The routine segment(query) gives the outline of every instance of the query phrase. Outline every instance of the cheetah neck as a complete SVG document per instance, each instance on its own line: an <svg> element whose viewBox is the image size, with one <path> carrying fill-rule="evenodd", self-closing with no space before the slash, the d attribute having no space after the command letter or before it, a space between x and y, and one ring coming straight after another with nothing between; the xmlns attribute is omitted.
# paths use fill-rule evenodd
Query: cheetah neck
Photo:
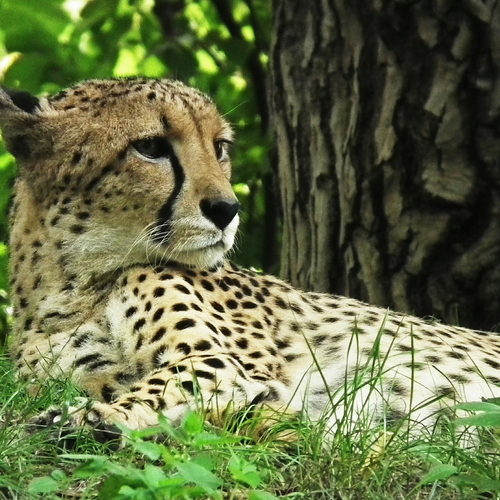
<svg viewBox="0 0 500 500"><path fill-rule="evenodd" d="M11 283L14 305L18 319L15 328L19 330L34 328L50 332L52 322L59 328L65 326L70 328L79 324L95 309L95 304L109 288L106 284L106 274L100 280L96 280L96 287L91 287L77 275L72 273L69 269L62 239L55 236L47 224L45 214L47 210L42 203L38 202L25 181L19 180L16 185L14 202L11 218L10 246L12 250L10 265Z"/></svg>

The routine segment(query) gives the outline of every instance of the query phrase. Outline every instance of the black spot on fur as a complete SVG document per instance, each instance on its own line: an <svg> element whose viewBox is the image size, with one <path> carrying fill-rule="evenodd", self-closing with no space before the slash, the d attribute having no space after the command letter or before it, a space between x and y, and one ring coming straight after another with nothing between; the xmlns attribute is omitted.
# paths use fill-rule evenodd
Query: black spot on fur
<svg viewBox="0 0 500 500"><path fill-rule="evenodd" d="M221 326L220 329L220 331L224 336L229 337L232 335L231 329L230 331L227 327L223 326Z"/></svg>
<svg viewBox="0 0 500 500"><path fill-rule="evenodd" d="M211 323L206 321L205 324L208 328L210 328L213 332L217 334L218 332L217 328Z"/></svg>
<svg viewBox="0 0 500 500"><path fill-rule="evenodd" d="M101 359L101 354L97 353L93 353L82 357L75 360L74 366L77 367L84 365L87 365L91 363L100 359Z"/></svg>
<svg viewBox="0 0 500 500"><path fill-rule="evenodd" d="M141 334L139 334L137 338L136 344L135 346L135 350L137 351L142 347L143 343L143 338Z"/></svg>
<svg viewBox="0 0 500 500"><path fill-rule="evenodd" d="M155 333L151 340L151 342L156 342L163 338L166 332L166 328L164 327L160 327Z"/></svg>
<svg viewBox="0 0 500 500"><path fill-rule="evenodd" d="M70 231L75 234L82 234L85 230L84 226L77 224L70 226Z"/></svg>
<svg viewBox="0 0 500 500"><path fill-rule="evenodd" d="M186 343L182 342L176 346L176 350L181 352L185 354L185 355L189 355L191 351L191 347Z"/></svg>
<svg viewBox="0 0 500 500"><path fill-rule="evenodd" d="M216 302L211 302L211 306L216 310L221 313L225 312L225 310L223 306L220 303Z"/></svg>
<svg viewBox="0 0 500 500"><path fill-rule="evenodd" d="M177 303L172 306L172 311L179 312L187 311L188 310L188 306L186 304L182 303Z"/></svg>
<svg viewBox="0 0 500 500"><path fill-rule="evenodd" d="M135 323L133 329L136 331L143 327L145 325L146 321L146 319L144 318L139 318Z"/></svg>
<svg viewBox="0 0 500 500"><path fill-rule="evenodd" d="M166 385L166 381L163 380L158 378L152 378L147 381L149 385L155 385L162 386Z"/></svg>
<svg viewBox="0 0 500 500"><path fill-rule="evenodd" d="M174 365L176 366L169 367L168 370L173 373L175 374L177 373L181 373L187 370L187 367L183 365Z"/></svg>
<svg viewBox="0 0 500 500"><path fill-rule="evenodd" d="M285 339L286 340L277 340L276 343L276 347L279 349L285 349L291 346L289 340Z"/></svg>
<svg viewBox="0 0 500 500"><path fill-rule="evenodd" d="M206 351L210 349L211 349L212 346L210 342L206 340L201 340L195 344L194 349L200 351Z"/></svg>
<svg viewBox="0 0 500 500"><path fill-rule="evenodd" d="M500 367L500 363L490 358L484 358L483 361L491 367L495 369L499 369Z"/></svg>
<svg viewBox="0 0 500 500"><path fill-rule="evenodd" d="M250 301L245 301L242 303L242 307L245 309L252 309L257 308L257 304L254 303Z"/></svg>
<svg viewBox="0 0 500 500"><path fill-rule="evenodd" d="M439 363L441 362L441 358L439 356L433 355L427 355L426 357L425 355L425 359L428 363L435 364Z"/></svg>
<svg viewBox="0 0 500 500"><path fill-rule="evenodd" d="M225 368L225 364L222 360L215 358L209 358L202 361L209 366L213 368L220 369Z"/></svg>
<svg viewBox="0 0 500 500"><path fill-rule="evenodd" d="M131 316L137 312L137 307L136 307L133 306L128 308L125 314L126 318L130 318Z"/></svg>
<svg viewBox="0 0 500 500"><path fill-rule="evenodd" d="M276 297L275 300L275 304L282 309L287 309L289 308L289 304L288 304L280 297Z"/></svg>
<svg viewBox="0 0 500 500"><path fill-rule="evenodd" d="M192 381L184 381L180 384L183 388L184 389L191 394L194 395L194 385Z"/></svg>
<svg viewBox="0 0 500 500"><path fill-rule="evenodd" d="M465 357L465 355L463 353L455 351L451 351L447 353L448 357L455 359L464 359ZM500 367L500 364L499 365Z"/></svg>
<svg viewBox="0 0 500 500"><path fill-rule="evenodd" d="M76 338L75 338L72 344L72 346L76 349L80 348L89 338L89 333L85 332L81 334Z"/></svg>
<svg viewBox="0 0 500 500"><path fill-rule="evenodd" d="M153 319L153 322L157 322L163 315L164 312L164 308L158 308L155 312L152 319Z"/></svg>
<svg viewBox="0 0 500 500"><path fill-rule="evenodd" d="M248 345L248 340L244 338L238 338L240 339L236 340L236 344L239 348L243 349L247 349Z"/></svg>
<svg viewBox="0 0 500 500"><path fill-rule="evenodd" d="M116 399L116 394L113 388L107 385L104 385L101 390L101 396L103 400L107 403L111 403L112 401Z"/></svg>
<svg viewBox="0 0 500 500"><path fill-rule="evenodd" d="M406 388L400 383L396 380L395 379L390 386L390 390L395 394L402 396L406 396L408 392Z"/></svg>
<svg viewBox="0 0 500 500"><path fill-rule="evenodd" d="M186 294L190 294L191 293L189 289L183 285L181 284L177 284L173 287L182 293Z"/></svg>
<svg viewBox="0 0 500 500"><path fill-rule="evenodd" d="M214 287L212 283L210 281L206 280L202 280L201 283L202 287L206 290L212 292L210 291L214 291Z"/></svg>
<svg viewBox="0 0 500 500"><path fill-rule="evenodd" d="M194 373L197 378L201 378L211 380L213 380L215 377L214 373L203 370L198 370L200 369L194 371Z"/></svg>
<svg viewBox="0 0 500 500"><path fill-rule="evenodd" d="M184 330L188 328L194 327L196 324L195 320L194 320L190 318L186 318L176 323L175 328L177 330Z"/></svg>

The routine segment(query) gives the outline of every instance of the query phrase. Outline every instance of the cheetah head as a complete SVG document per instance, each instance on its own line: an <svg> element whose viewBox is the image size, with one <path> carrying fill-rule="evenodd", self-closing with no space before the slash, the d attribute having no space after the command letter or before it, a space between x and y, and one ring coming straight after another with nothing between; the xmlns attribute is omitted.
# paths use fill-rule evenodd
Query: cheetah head
<svg viewBox="0 0 500 500"><path fill-rule="evenodd" d="M238 203L230 183L231 166L228 151L233 138L230 128L207 96L179 82L170 80L118 79L88 81L48 98L38 99L25 92L0 89L0 124L7 147L17 160L19 171L16 198L21 208L25 199L23 216L14 214L14 224L41 224L50 238L59 241L66 263L76 274L99 273L138 263L158 264L173 261L195 267L216 267L233 245L238 223Z"/></svg>

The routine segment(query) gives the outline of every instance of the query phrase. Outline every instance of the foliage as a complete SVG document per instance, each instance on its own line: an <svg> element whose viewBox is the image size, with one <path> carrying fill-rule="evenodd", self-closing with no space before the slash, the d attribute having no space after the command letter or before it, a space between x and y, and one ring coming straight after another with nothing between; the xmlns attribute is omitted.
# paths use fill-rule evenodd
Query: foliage
<svg viewBox="0 0 500 500"><path fill-rule="evenodd" d="M168 77L180 79L210 94L235 127L238 140L233 154L235 189L242 203L242 233L237 258L242 264L260 267L264 246L263 226L265 201L262 180L269 168L267 158L268 142L265 136L267 117L265 94L265 74L270 16L268 2L264 0L39 0L0 0L0 83L12 87L18 87L36 94L53 93L80 80L141 74L150 77ZM5 151L0 140L0 290L7 288L7 227L6 216L10 187L15 171L13 160ZM5 318L0 311L0 327Z"/></svg>
<svg viewBox="0 0 500 500"><path fill-rule="evenodd" d="M144 464L140 469L135 465L121 465L118 460L101 455L69 454L63 455L64 459L79 464L69 477L62 471L56 469L48 476L38 477L32 480L28 487L29 492L35 494L55 492L64 488L69 481L77 479L90 480L100 479L98 489L98 498L109 500L124 500L130 498L145 500L160 498L171 499L207 498L222 499L221 487L225 484L226 488L238 489L247 493L249 499L258 500L275 500L274 495L254 489L264 484L263 477L267 474L257 470L257 466L246 458L243 453L228 453L228 446L242 440L205 431L202 417L192 412L184 420L180 428L174 429L165 419L161 419L159 428L140 431L130 431L124 428L133 450L144 457ZM152 442L151 436L165 436L163 442ZM227 477L225 482L220 475L225 473Z"/></svg>

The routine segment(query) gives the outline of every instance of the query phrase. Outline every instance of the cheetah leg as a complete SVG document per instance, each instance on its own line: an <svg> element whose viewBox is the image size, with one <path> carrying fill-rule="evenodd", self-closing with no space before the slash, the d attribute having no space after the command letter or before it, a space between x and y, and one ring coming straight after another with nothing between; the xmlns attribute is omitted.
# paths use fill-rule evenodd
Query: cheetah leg
<svg viewBox="0 0 500 500"><path fill-rule="evenodd" d="M65 426L70 427L86 427L110 430L117 424L133 429L142 429L158 424L158 416L160 412L175 425L179 423L189 410L201 410L212 423L219 425L228 409L239 409L250 404L255 400L260 400L269 390L265 384L246 377L244 372L230 356L217 355L217 358L206 356L185 358L181 364L155 371L143 380L135 384L128 393L122 395L112 403L93 401L85 407L70 408ZM56 423L61 420L62 411L49 410L46 414L50 417L42 420L38 416L38 423ZM211 366L222 362L224 368L220 370ZM210 359L216 359L217 363L210 363Z"/></svg>

